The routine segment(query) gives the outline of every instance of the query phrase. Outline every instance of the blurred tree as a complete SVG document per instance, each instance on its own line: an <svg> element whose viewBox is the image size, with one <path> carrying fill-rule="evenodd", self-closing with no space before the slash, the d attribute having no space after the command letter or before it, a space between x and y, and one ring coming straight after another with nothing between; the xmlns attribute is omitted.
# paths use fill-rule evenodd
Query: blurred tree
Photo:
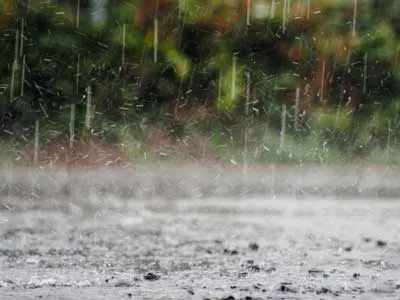
<svg viewBox="0 0 400 300"><path fill-rule="evenodd" d="M251 96L255 109L276 112L274 127L279 128L280 111L272 108L285 103L290 106L298 105L304 127L314 113L338 111L344 108L354 118L367 118L376 112L377 103L382 103L381 108L389 107L399 99L400 4L395 0L382 1L316 0L312 1L232 0L187 0L183 1L165 0L61 0L44 3L36 1L0 0L1 53L4 59L0 63L0 77L7 90L1 96L1 115L23 116L29 123L37 114L51 118L63 113L62 107L70 103L81 103L85 87L91 83L95 91L94 100L96 108L107 116L121 117L122 111L137 114L135 107L151 111L164 105L175 110L182 105L207 105L216 109L243 115L249 74ZM77 74L80 80L78 90L74 87ZM11 86L15 97L5 97L6 93L11 94ZM295 102L296 90L300 90L299 98ZM24 54L26 64L21 68ZM23 96L18 91L24 86ZM22 82L22 70L26 71ZM79 56L79 75L77 60Z"/></svg>

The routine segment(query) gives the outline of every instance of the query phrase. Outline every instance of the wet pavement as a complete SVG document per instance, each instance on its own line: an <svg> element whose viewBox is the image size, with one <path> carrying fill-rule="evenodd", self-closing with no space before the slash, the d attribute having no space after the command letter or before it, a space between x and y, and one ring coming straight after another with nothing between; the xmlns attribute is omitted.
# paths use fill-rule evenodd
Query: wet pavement
<svg viewBox="0 0 400 300"><path fill-rule="evenodd" d="M29 196L2 192L0 213L0 299L255 299L400 299L400 202L394 198L324 196L287 193L268 193L264 195L247 195L243 193L214 197L172 197L168 195L153 197L122 196L116 193L86 193L52 197L44 193Z"/></svg>

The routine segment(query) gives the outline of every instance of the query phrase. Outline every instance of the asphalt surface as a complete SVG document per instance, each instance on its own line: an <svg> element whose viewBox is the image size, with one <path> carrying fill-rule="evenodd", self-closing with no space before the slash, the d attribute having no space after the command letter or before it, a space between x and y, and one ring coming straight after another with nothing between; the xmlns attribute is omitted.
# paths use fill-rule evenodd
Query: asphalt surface
<svg viewBox="0 0 400 300"><path fill-rule="evenodd" d="M284 192L276 180L272 186L266 179L263 184L277 189L250 193L245 181L241 181L241 190L231 184L239 182L225 176L226 187L220 182L220 190L207 191L205 178L200 187L198 177L189 187L188 182L199 171L180 177L189 178L184 187L161 182L157 192L146 193L150 188L150 182L135 190L135 195L126 192L120 193L117 179L105 189L100 185L90 190L94 183L106 183L98 178L86 183L75 174L66 182L60 174L43 177L46 172L26 183L15 172L2 181L0 204L0 299L272 299L400 299L400 204L393 190L384 197L373 193L365 198L361 184L354 189L342 189L339 182L337 186L343 193L339 196L327 191L324 195L307 193L306 182ZM373 178L384 178L387 174L375 173ZM182 190L195 191L189 198ZM325 191L322 182L315 190ZM152 177L151 186L157 185L156 177ZM332 187L332 176L332 172L327 181ZM124 177L125 182L136 179ZM54 190L45 192L50 186Z"/></svg>

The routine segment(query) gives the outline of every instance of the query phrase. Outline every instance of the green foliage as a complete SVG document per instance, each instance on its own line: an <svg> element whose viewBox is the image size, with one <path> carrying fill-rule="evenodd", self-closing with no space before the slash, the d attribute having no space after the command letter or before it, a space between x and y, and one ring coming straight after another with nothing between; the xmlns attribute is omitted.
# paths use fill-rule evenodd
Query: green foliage
<svg viewBox="0 0 400 300"><path fill-rule="evenodd" d="M398 106L400 94L400 22L398 1L358 1L357 14L354 14L353 0L312 1L311 13L307 16L307 8L302 1L290 1L285 14L280 0L274 14L268 0L255 2L250 17L250 24L246 24L246 6L240 1L187 0L182 2L160 0L157 15L158 29L155 28L153 2L123 1L107 1L106 18L102 24L94 24L87 9L90 5L90 0L82 2L80 22L78 26L75 6L68 3L50 5L35 1L29 7L20 1L0 1L0 9L8 14L2 15L0 40L1 46L0 83L8 85L5 93L0 94L0 115L13 115L0 125L5 128L15 121L30 125L37 118L56 119L67 111L63 109L72 103L78 104L78 115L84 114L85 89L89 85L93 85L96 111L104 118L112 121L122 119L127 123L145 112L152 111L154 115L162 111L161 106L177 102L187 105L202 103L220 112L228 112L237 123L242 122L247 86L246 74L250 73L250 94L251 108L257 109L259 121L266 120L273 130L280 130L282 103L288 106L288 133L294 134L294 94L297 87L301 89L300 101L302 134L313 136L339 148L350 145L375 143L377 135L387 137L387 127L393 142L398 134ZM12 67L16 56L19 68ZM20 68L25 54L25 68ZM10 99L12 88L15 98ZM22 70L26 72L22 83ZM21 29L25 33L21 40ZM157 52L157 63L154 56Z"/></svg>

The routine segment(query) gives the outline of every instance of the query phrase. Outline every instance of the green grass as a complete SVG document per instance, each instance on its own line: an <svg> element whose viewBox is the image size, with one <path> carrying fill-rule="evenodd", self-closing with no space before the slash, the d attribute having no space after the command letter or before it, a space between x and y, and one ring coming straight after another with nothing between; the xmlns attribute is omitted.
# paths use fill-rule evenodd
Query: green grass
<svg viewBox="0 0 400 300"><path fill-rule="evenodd" d="M9 138L1 139L0 144L0 168L8 168L13 166L14 164L20 160L24 159L24 155L26 155L18 148L20 148L13 137L7 137Z"/></svg>
<svg viewBox="0 0 400 300"><path fill-rule="evenodd" d="M319 163L323 164L338 163L344 159L336 149L329 149L324 143L313 136L303 137L294 137L290 135L286 135L282 149L280 149L280 134L276 131L259 125L249 129L248 136L247 159L248 163L260 163L277 162L290 164L309 163ZM242 163L244 159L244 153L245 145L243 137L233 137L226 133L215 131L210 139L214 149L220 159L227 160L238 163Z"/></svg>
<svg viewBox="0 0 400 300"><path fill-rule="evenodd" d="M366 131L360 131L359 135L347 145L335 144L333 135L327 138L326 129L316 127L307 134L295 137L289 130L285 137L283 146L280 150L280 131L270 127L264 122L251 123L247 129L248 134L247 163L252 164L277 163L297 165L302 164L323 164L334 165L353 164L358 162L388 165L400 165L400 147L394 143L387 149L369 145L368 153L359 156L354 151L356 146L368 140ZM166 134L174 135L174 128L179 127L179 134L178 138L187 137L194 139L200 135L206 139L213 155L220 161L235 164L240 164L244 162L244 146L243 125L226 126L219 119L205 122L197 121L180 122L160 121L153 123L144 117L134 118L131 122L127 119L117 122L98 117L93 122L95 128L93 132L99 133L99 137L110 143L119 145L129 161L140 164L164 161L181 162L182 158L178 155L168 155L164 156L147 145L146 141L153 127L162 128ZM28 160L23 150L33 145L33 137L34 127L24 132L16 133L2 139L0 143L0 167L7 167L13 165L20 159ZM69 130L69 114L61 114L56 121L52 122L41 120L40 139L40 146L62 139L68 140ZM77 134L82 133L83 123L78 117L76 127Z"/></svg>
<svg viewBox="0 0 400 300"><path fill-rule="evenodd" d="M247 159L248 163L263 163L306 164L337 164L341 165L346 164L352 164L358 162L372 163L389 165L400 165L400 148L396 145L389 149L383 149L376 145L373 146L369 145L369 152L364 155L358 155L354 149L358 146L359 140L350 141L348 145L338 144L333 143L334 138L326 139L322 137L322 130L315 130L306 135L300 136L295 136L291 134L287 134L284 139L284 143L282 149L280 149L280 132L275 129L269 128L264 124L255 124L248 128L248 136ZM243 136L233 136L221 126L216 126L209 131L209 139L216 154L219 159L238 164L244 162L244 150L245 148Z"/></svg>

